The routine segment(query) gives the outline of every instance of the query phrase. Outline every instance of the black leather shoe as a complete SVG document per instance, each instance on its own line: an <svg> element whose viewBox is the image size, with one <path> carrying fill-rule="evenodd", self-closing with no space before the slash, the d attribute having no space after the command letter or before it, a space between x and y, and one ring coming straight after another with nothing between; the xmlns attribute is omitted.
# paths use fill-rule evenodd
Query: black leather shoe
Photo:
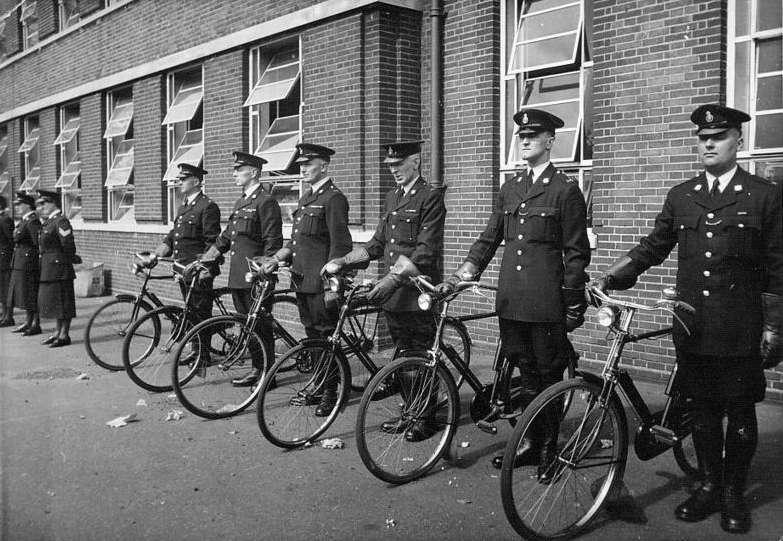
<svg viewBox="0 0 783 541"><path fill-rule="evenodd" d="M24 331L22 332L22 336L33 336L37 335L42 334L42 331L40 327L36 326L32 327L30 327Z"/></svg>
<svg viewBox="0 0 783 541"><path fill-rule="evenodd" d="M558 462L558 451L556 443L544 443L540 452L540 461L537 470L538 479L540 483L547 484L553 482L552 481L561 469Z"/></svg>
<svg viewBox="0 0 783 541"><path fill-rule="evenodd" d="M336 405L337 400L337 396L336 392L327 390L323 395L319 404L314 411L314 415L317 417L326 417L330 415Z"/></svg>
<svg viewBox="0 0 783 541"><path fill-rule="evenodd" d="M19 326L12 330L13 333L23 333L28 329L28 325L27 324L23 324Z"/></svg>
<svg viewBox="0 0 783 541"><path fill-rule="evenodd" d="M181 366L185 366L190 365L196 362L199 358L199 354L195 352L191 352L191 353L184 357L179 359L178 364ZM209 361L209 356L207 356L205 360L207 364Z"/></svg>
<svg viewBox="0 0 783 541"><path fill-rule="evenodd" d="M42 340L41 343L43 345L47 345L51 344L58 339L58 335L52 335Z"/></svg>
<svg viewBox="0 0 783 541"><path fill-rule="evenodd" d="M0 320L0 327L10 327L15 325L15 324L14 320L9 318L10 319L6 319Z"/></svg>
<svg viewBox="0 0 783 541"><path fill-rule="evenodd" d="M751 524L751 518L741 490L737 490L730 488L724 490L723 495L720 524L723 530L730 533L745 533L749 531Z"/></svg>
<svg viewBox="0 0 783 541"><path fill-rule="evenodd" d="M438 428L434 421L425 419L416 421L405 431L405 440L412 443L424 441L430 438L438 432Z"/></svg>
<svg viewBox="0 0 783 541"><path fill-rule="evenodd" d="M404 421L402 417L396 417L383 422L381 425L381 430L386 433L393 434L401 433L406 431L408 423Z"/></svg>
<svg viewBox="0 0 783 541"><path fill-rule="evenodd" d="M523 466L536 465L540 463L540 446L535 443L530 439L525 439L518 450L514 460L514 468ZM497 469L502 469L503 453L492 458L492 466Z"/></svg>
<svg viewBox="0 0 783 541"><path fill-rule="evenodd" d="M68 337L62 338L58 338L51 343L49 347L52 348L64 347L65 346L71 345L71 340L69 336Z"/></svg>
<svg viewBox="0 0 783 541"><path fill-rule="evenodd" d="M261 376L261 370L255 369L243 376L243 377L232 380L232 385L236 387L247 387L255 385L259 380Z"/></svg>
<svg viewBox="0 0 783 541"><path fill-rule="evenodd" d="M714 483L704 483L693 495L675 509L675 517L680 520L688 522L693 522L702 521L721 508L721 491Z"/></svg>

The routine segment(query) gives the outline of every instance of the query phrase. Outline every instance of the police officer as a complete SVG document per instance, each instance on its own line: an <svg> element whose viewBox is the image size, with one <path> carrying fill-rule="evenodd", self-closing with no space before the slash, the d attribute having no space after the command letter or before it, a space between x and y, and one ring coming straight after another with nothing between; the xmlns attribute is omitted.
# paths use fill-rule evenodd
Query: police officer
<svg viewBox="0 0 783 541"><path fill-rule="evenodd" d="M233 175L236 185L242 189L242 194L236 201L227 226L203 256L203 261L211 261L223 253L230 252L230 265L228 283L235 308L240 314L247 314L252 304L251 285L245 281L244 276L248 269L245 258L272 257L283 245L281 210L279 204L262 188L261 175L263 164L268 163L263 158L240 151L234 151ZM252 351L253 369L243 377L231 381L236 386L251 386L258 382L265 368L261 364L261 352ZM273 335L271 324L266 321L261 321L259 330L267 356L267 362L271 364L274 360Z"/></svg>
<svg viewBox="0 0 783 541"><path fill-rule="evenodd" d="M77 259L73 230L69 221L59 209L60 198L58 193L39 189L37 203L41 216L45 217L39 232L40 283L38 290L38 308L41 316L50 319L56 319L56 332L40 342L52 348L63 347L71 344L69 333L72 318L76 316L75 300L73 283L75 276L73 265Z"/></svg>
<svg viewBox="0 0 783 541"><path fill-rule="evenodd" d="M22 217L13 232L14 250L12 258L7 307L9 315L13 313L14 307L22 307L26 312L26 318L25 323L16 328L11 332L20 333L24 336L37 335L41 333L37 307L39 276L40 272L38 252L38 240L41 223L35 211L35 199L23 192L18 192L14 202L16 214Z"/></svg>
<svg viewBox="0 0 783 541"><path fill-rule="evenodd" d="M8 213L8 202L6 198L0 195L0 327L14 326L13 314L8 309L7 301L11 270L11 262L13 251L13 235L14 225L13 220Z"/></svg>
<svg viewBox="0 0 783 541"><path fill-rule="evenodd" d="M670 189L651 233L611 267L597 285L605 289L626 289L634 284L637 276L650 267L661 263L678 246L677 288L681 299L697 308L694 317L687 322L690 335L675 321L673 338L678 358L678 386L693 405L693 442L704 481L698 490L674 511L678 520L699 521L721 509L721 527L728 532L747 532L750 527L750 516L743 494L751 460L757 444L757 422L754 403L763 400L765 391L764 370L781 362L780 333L783 316L783 235L780 186L738 168L735 157L742 144L742 123L751 120L747 113L715 104L700 105L690 116L697 129L697 147L705 172ZM725 435L723 429L724 415L728 421Z"/></svg>
<svg viewBox="0 0 783 541"><path fill-rule="evenodd" d="M186 163L180 163L177 178L181 184L183 203L178 209L174 222L174 226L155 250L155 257L166 257L170 255L179 263L189 264L197 260L215 241L220 233L220 211L218 206L202 192L204 176L208 174L203 168ZM189 308L193 310L196 317L195 321L203 321L212 315L212 298L209 292L212 288L214 277L219 274L219 266L216 262L208 265L209 272L201 275L190 296ZM202 356L209 357L209 346L207 338L199 341ZM193 350L190 355L180 361L186 364L195 360L200 352ZM187 296L187 285L180 282L183 299Z"/></svg>
<svg viewBox="0 0 783 541"><path fill-rule="evenodd" d="M291 240L275 254L275 258L267 266L268 271L274 271L279 263L291 263L291 283L296 295L299 314L308 338L324 338L334 332L338 316L337 306L326 306L321 270L327 261L347 254L352 249L352 240L348 227L348 215L349 205L346 197L335 185L328 172L334 150L324 146L310 143L297 144L299 164L304 181L304 189L294 216L294 223ZM336 404L338 380L336 376L326 379L319 403L314 412L316 416L328 416Z"/></svg>
<svg viewBox="0 0 783 541"><path fill-rule="evenodd" d="M561 380L571 350L566 333L582 325L586 308L584 286L588 278L585 269L591 260L586 228L586 203L578 186L550 162L550 152L555 140L555 130L565 125L561 119L546 111L527 108L514 115L522 158L527 161L527 169L501 186L497 204L484 231L472 246L463 265L438 288L444 293L451 292L459 281L475 279L489 264L501 242L506 241L501 266L496 304L503 353L510 362L518 366L521 374L523 407L545 388ZM524 442L515 460L518 465L539 463L539 477L546 477L548 470L547 466L556 450L558 424L553 413L532 432L532 436ZM502 467L502 454L493 458L493 467Z"/></svg>
<svg viewBox="0 0 783 541"><path fill-rule="evenodd" d="M443 246L444 225L446 213L442 192L429 186L420 175L421 140L386 144L384 162L388 165L397 186L388 192L385 199L385 213L381 219L371 240L362 247L353 250L341 258L331 260L324 268L325 273L334 274L345 268L356 268L367 265L369 261L383 258L382 268L389 271L368 294L369 302L380 302L395 346L400 350L425 350L432 346L435 330L433 314L421 312L417 304L419 291L408 283L409 277L420 274L427 275L432 279L439 280L441 276L440 262ZM392 419L383 424L382 429L388 432L405 431L404 437L411 442L422 441L432 436L439 428L426 416L408 427L399 419Z"/></svg>

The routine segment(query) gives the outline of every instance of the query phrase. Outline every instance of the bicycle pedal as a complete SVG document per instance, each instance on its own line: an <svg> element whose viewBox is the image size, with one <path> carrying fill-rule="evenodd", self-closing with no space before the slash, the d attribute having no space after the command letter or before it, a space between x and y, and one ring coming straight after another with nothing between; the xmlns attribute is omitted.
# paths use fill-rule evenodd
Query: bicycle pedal
<svg viewBox="0 0 783 541"><path fill-rule="evenodd" d="M654 437L658 441L669 445L673 445L677 441L677 437L673 430L664 427L660 425L655 425L650 428L650 432Z"/></svg>
<svg viewBox="0 0 783 541"><path fill-rule="evenodd" d="M483 420L481 420L476 423L476 425L478 428L486 433L493 435L497 435L497 427L493 424Z"/></svg>

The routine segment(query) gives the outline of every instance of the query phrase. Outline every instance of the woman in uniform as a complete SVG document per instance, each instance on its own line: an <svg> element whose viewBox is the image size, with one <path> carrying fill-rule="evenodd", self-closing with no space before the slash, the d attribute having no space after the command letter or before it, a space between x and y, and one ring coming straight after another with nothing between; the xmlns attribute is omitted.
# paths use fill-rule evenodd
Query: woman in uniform
<svg viewBox="0 0 783 541"><path fill-rule="evenodd" d="M22 217L13 232L14 251L12 258L7 307L9 317L13 312L14 307L20 307L26 311L26 318L25 323L16 328L11 332L20 333L24 336L33 336L41 333L37 310L38 281L39 275L38 236L41 224L35 210L35 201L33 197L23 192L17 192L17 196L14 202L16 215Z"/></svg>

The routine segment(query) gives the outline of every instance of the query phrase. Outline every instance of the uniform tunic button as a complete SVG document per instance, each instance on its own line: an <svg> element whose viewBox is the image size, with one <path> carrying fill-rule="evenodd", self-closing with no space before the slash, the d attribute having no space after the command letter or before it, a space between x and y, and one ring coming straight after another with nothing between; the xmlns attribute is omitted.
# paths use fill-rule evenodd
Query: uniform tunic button
<svg viewBox="0 0 783 541"><path fill-rule="evenodd" d="M705 277L710 277L711 273L709 270L705 270L704 269L703 274Z"/></svg>
<svg viewBox="0 0 783 541"><path fill-rule="evenodd" d="M396 225L392 225L392 229L396 229Z"/></svg>
<svg viewBox="0 0 783 541"><path fill-rule="evenodd" d="M744 228L744 224L743 223L739 223L738 226L738 228Z"/></svg>
<svg viewBox="0 0 783 541"><path fill-rule="evenodd" d="M235 251L231 251L230 253L232 256L235 255Z"/></svg>
<svg viewBox="0 0 783 541"><path fill-rule="evenodd" d="M235 220L234 219L233 224L236 224L238 222Z"/></svg>
<svg viewBox="0 0 783 541"><path fill-rule="evenodd" d="M519 234L518 237L519 240L522 240L523 239L523 235L521 234Z"/></svg>
<svg viewBox="0 0 783 541"><path fill-rule="evenodd" d="M522 255L522 251L521 250L517 250L517 255L521 256Z"/></svg>
<svg viewBox="0 0 783 541"><path fill-rule="evenodd" d="M297 233L298 231L298 229L294 229L294 233Z"/></svg>
<svg viewBox="0 0 783 541"><path fill-rule="evenodd" d="M516 265L516 270L519 271L521 271L522 268L519 264L517 267Z"/></svg>
<svg viewBox="0 0 783 541"><path fill-rule="evenodd" d="M391 238L393 239L390 239L390 243L393 243L391 244L395 243L395 239Z"/></svg>
<svg viewBox="0 0 783 541"><path fill-rule="evenodd" d="M712 253L710 251L706 251L708 252L705 252L705 256L706 258L710 258L712 257Z"/></svg>
<svg viewBox="0 0 783 541"><path fill-rule="evenodd" d="M292 241L292 244L295 245L296 245L296 241Z"/></svg>
<svg viewBox="0 0 783 541"><path fill-rule="evenodd" d="M704 295L702 296L708 297L710 294L711 293L707 290L703 290L702 294Z"/></svg>
<svg viewBox="0 0 783 541"><path fill-rule="evenodd" d="M525 219L524 221L524 219L520 219L520 224L524 224Z"/></svg>
<svg viewBox="0 0 783 541"><path fill-rule="evenodd" d="M524 204L523 202L520 206L523 208L526 206L525 202Z"/></svg>
<svg viewBox="0 0 783 541"><path fill-rule="evenodd" d="M713 233L711 232L707 232L706 235L707 238L711 238L713 237Z"/></svg>
<svg viewBox="0 0 783 541"><path fill-rule="evenodd" d="M714 213L708 213L707 216L708 219L710 219L714 218Z"/></svg>
<svg viewBox="0 0 783 541"><path fill-rule="evenodd" d="M390 252L390 257L393 257L394 256L394 252Z"/></svg>

